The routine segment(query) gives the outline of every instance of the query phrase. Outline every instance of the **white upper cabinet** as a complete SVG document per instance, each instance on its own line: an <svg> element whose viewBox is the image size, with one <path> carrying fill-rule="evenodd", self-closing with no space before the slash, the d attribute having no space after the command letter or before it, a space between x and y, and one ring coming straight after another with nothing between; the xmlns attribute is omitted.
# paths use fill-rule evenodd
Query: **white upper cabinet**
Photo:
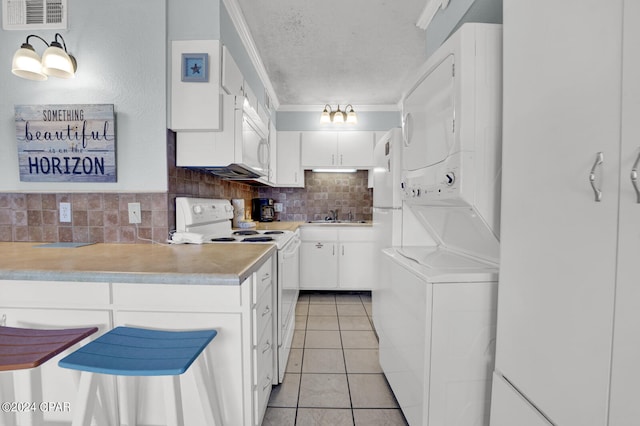
<svg viewBox="0 0 640 426"><path fill-rule="evenodd" d="M221 125L220 108L220 42L216 40L177 40L171 42L171 76L170 129L177 132L198 130L205 131L220 130ZM188 75L190 63L207 69L206 78L194 80L192 76ZM194 57L193 52L207 54L203 57Z"/></svg>
<svg viewBox="0 0 640 426"><path fill-rule="evenodd" d="M277 131L277 150L276 163L277 161L276 185L284 187L304 187L304 171L301 166L301 160L300 143L301 133L297 131Z"/></svg>
<svg viewBox="0 0 640 426"><path fill-rule="evenodd" d="M375 133L371 131L346 131L342 132L326 131L308 131L302 132L301 149L302 166L306 168L317 167L353 167L363 169L373 167L373 151L375 140Z"/></svg>
<svg viewBox="0 0 640 426"><path fill-rule="evenodd" d="M239 67L237 65L227 48L223 45L222 52L222 77L221 81L222 87L226 92L228 94L239 96L243 95L244 78Z"/></svg>

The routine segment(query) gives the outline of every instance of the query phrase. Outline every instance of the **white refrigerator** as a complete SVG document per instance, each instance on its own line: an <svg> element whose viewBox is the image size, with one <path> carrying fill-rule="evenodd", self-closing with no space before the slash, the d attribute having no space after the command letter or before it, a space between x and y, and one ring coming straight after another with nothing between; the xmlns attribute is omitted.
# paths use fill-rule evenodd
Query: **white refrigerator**
<svg viewBox="0 0 640 426"><path fill-rule="evenodd" d="M402 152L402 133L400 127L392 129L383 135L377 142L374 149L373 190L373 224L379 249L387 248L400 245L402 216L401 176L402 166L401 156Z"/></svg>
<svg viewBox="0 0 640 426"><path fill-rule="evenodd" d="M382 136L377 142L374 149L373 190L373 227L375 235L376 263L370 267L378 269L373 283L372 281L372 307L374 311L381 308L380 292L381 278L389 274L383 269L388 262L382 262L384 249L401 245L402 221L402 212L401 179L402 163L401 159L402 149L402 132L400 128L393 128ZM375 329L380 329L380 324L375 324L379 317L373 317Z"/></svg>

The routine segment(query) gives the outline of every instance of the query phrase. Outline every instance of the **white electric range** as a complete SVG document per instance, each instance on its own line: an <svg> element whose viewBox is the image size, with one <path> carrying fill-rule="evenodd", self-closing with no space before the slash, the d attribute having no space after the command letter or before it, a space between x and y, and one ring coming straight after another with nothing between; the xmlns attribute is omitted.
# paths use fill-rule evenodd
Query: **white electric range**
<svg viewBox="0 0 640 426"><path fill-rule="evenodd" d="M279 250L285 247L295 236L294 231L284 230L261 230L249 229L233 230L231 223L233 216L233 207L228 199L215 199L176 197L176 231L172 236L170 243L218 243L231 242L270 243L275 244Z"/></svg>
<svg viewBox="0 0 640 426"><path fill-rule="evenodd" d="M278 347L276 364L278 373L274 378L274 384L281 383L283 379L295 329L295 308L299 294L299 253L300 241L298 232L286 230L261 230L249 229L233 230L231 223L233 216L233 207L228 199L215 199L176 197L176 231L169 240L173 244L193 243L198 244L231 244L236 243L275 244L277 248L277 267L274 296L277 303L276 322L274 332L277 336Z"/></svg>

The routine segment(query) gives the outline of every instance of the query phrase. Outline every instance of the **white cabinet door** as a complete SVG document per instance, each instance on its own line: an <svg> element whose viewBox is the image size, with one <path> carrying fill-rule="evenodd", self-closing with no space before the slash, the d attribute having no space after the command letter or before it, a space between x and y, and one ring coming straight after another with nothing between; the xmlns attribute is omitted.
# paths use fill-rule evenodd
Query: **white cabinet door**
<svg viewBox="0 0 640 426"><path fill-rule="evenodd" d="M504 99L501 249L496 368L556 425L602 426L607 424L618 223L618 168L620 131L622 0L603 3L592 2L587 10L580 0L558 2L546 0L541 3L512 2L504 7ZM595 186L602 191L602 201L596 203L589 176L594 165ZM598 166L596 159L599 152L603 153L604 163ZM576 8L581 8L580 17L576 17Z"/></svg>
<svg viewBox="0 0 640 426"><path fill-rule="evenodd" d="M302 150L302 165L306 167L354 167L362 169L373 167L373 152L375 141L375 132L369 131L344 131L340 132L328 131L309 131L302 133L301 152Z"/></svg>
<svg viewBox="0 0 640 426"><path fill-rule="evenodd" d="M377 270L375 261L376 257L375 246L374 242L341 242L338 249L339 253L339 285L341 289L368 290L372 289Z"/></svg>
<svg viewBox="0 0 640 426"><path fill-rule="evenodd" d="M347 131L338 133L338 152L337 165L348 167L368 168L374 166L373 152L375 141L375 133L370 131Z"/></svg>
<svg viewBox="0 0 640 426"><path fill-rule="evenodd" d="M640 404L638 404L638 383L640 383L640 345L638 345L638 336L640 332L640 315L638 311L640 304L640 287L637 282L640 272L638 257L640 250L640 204L630 179L631 173L640 154L640 78L640 55L634 41L640 39L640 27L636 24L640 18L640 1L624 1L624 31L623 52L622 133L620 207L620 225L618 253L618 269L616 289L616 306L612 368L610 417L609 426L625 426L640 418Z"/></svg>
<svg viewBox="0 0 640 426"><path fill-rule="evenodd" d="M301 166L301 158L300 145L301 133L294 131L279 131L277 134L277 176L276 183L278 186L291 187L304 187L304 171Z"/></svg>
<svg viewBox="0 0 640 426"><path fill-rule="evenodd" d="M301 154L302 166L317 167L327 167L337 165L336 161L337 149L337 132L311 131L309 132L302 132L301 139Z"/></svg>
<svg viewBox="0 0 640 426"><path fill-rule="evenodd" d="M330 289L338 287L338 267L337 244L335 241L302 241L300 249L300 287L304 289Z"/></svg>
<svg viewBox="0 0 640 426"><path fill-rule="evenodd" d="M235 313L178 312L162 311L122 311L115 312L115 326L122 325L137 327L161 328L169 330L202 329L209 328L216 329L220 332L206 350L207 355L213 362L213 373L218 379L218 394L224 399L221 405L223 420L228 424L251 424L253 412L251 405L254 399L250 398L252 387L243 371L244 368L253 364L243 361L241 354L247 354L246 359L250 360L248 342L243 340L242 317ZM158 377L149 377L139 383L138 418L141 424L166 424L164 410L158 409L158 402L163 400L162 384ZM187 385L182 389L185 420L185 424L204 424L205 420L200 407L200 398L192 376L188 370L181 381ZM244 407L242 401L243 397L247 398ZM225 368L215 368L222 365Z"/></svg>

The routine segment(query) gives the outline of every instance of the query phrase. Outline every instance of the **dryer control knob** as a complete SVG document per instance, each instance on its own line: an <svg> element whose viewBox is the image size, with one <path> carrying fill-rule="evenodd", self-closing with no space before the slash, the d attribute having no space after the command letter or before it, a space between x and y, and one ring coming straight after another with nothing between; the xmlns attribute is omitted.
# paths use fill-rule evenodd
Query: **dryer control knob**
<svg viewBox="0 0 640 426"><path fill-rule="evenodd" d="M449 172L445 174L446 180L446 184L449 186L453 185L453 184L455 181L455 175L453 172Z"/></svg>
<svg viewBox="0 0 640 426"><path fill-rule="evenodd" d="M197 205L193 206L193 212L196 214L201 214L203 211L203 209L201 205Z"/></svg>

